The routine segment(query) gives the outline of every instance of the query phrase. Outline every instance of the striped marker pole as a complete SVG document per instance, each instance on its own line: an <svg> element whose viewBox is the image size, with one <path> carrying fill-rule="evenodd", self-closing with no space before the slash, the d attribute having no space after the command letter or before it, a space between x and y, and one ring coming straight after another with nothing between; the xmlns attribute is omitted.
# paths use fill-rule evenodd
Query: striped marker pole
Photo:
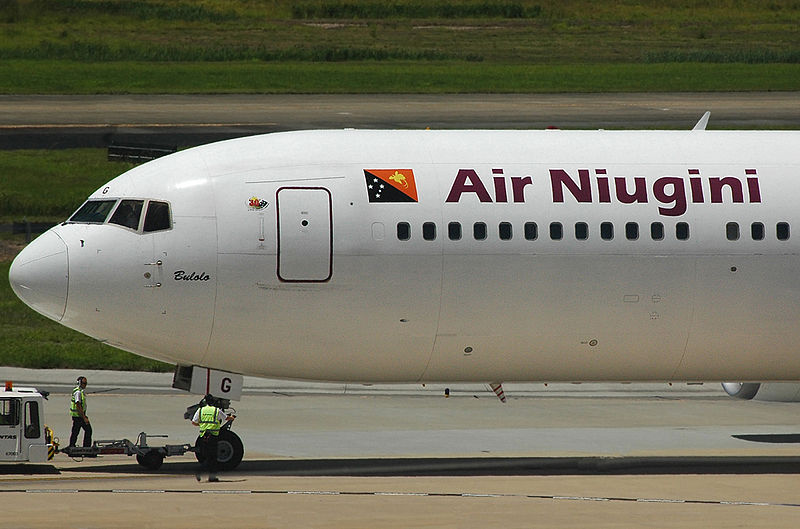
<svg viewBox="0 0 800 529"><path fill-rule="evenodd" d="M506 398L504 394L504 392L502 388L502 383L491 383L490 386L494 392L501 401L502 403L506 403Z"/></svg>

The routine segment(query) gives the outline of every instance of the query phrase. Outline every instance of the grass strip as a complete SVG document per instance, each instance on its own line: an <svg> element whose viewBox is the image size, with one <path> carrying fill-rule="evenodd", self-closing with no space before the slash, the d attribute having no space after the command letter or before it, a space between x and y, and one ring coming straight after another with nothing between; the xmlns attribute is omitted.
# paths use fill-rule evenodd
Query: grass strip
<svg viewBox="0 0 800 529"><path fill-rule="evenodd" d="M0 151L0 222L49 220L63 221L84 202L86 197L107 181L131 168L133 164L108 161L106 149L71 149L54 151L42 150Z"/></svg>
<svg viewBox="0 0 800 529"><path fill-rule="evenodd" d="M523 93L689 91L723 91L800 90L800 64L690 63L531 65L443 61L434 64L409 61L325 63L309 62L277 63L248 62L170 63L120 62L94 63L49 61L0 60L0 94L226 93Z"/></svg>

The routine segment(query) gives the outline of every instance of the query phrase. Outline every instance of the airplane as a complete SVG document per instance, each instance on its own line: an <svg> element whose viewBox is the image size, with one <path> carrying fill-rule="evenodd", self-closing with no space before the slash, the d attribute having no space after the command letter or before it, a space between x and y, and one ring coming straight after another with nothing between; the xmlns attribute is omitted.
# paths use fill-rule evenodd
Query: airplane
<svg viewBox="0 0 800 529"><path fill-rule="evenodd" d="M8 274L14 292L31 308L51 319L122 350L176 364L176 379L206 391L213 373L223 389L240 375L345 382L454 382L729 381L728 393L749 398L767 382L786 382L793 397L800 388L800 256L800 134L796 131L708 131L703 120L691 131L450 130L323 130L284 132L234 139L188 149L137 166L100 187L69 219L35 239L15 259Z"/></svg>

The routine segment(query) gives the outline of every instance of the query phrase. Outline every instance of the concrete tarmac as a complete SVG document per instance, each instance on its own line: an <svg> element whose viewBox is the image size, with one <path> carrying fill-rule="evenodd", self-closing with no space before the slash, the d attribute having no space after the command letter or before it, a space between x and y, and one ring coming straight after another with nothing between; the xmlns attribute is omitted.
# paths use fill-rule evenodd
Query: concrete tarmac
<svg viewBox="0 0 800 529"><path fill-rule="evenodd" d="M194 475L197 465L192 454L168 458L158 471L147 471L122 454L75 462L61 453L49 464L0 464L0 493L8 527L195 527L211 508L220 523L230 527L553 527L796 527L800 517L800 493L796 487L800 467L800 404L731 400L715 386L619 385L559 385L508 385L506 405L479 385L452 387L449 399L439 387L346 386L247 379L243 400L233 403L238 417L233 428L245 442L245 459L237 470L223 474L221 483L196 482ZM149 386L161 386L166 375L87 372L89 397L89 411L96 439L134 438L139 431L170 436L150 439L151 445L191 443L197 432L182 416L185 407L197 401L197 397L172 390L157 392ZM68 436L68 390L75 372L3 369L1 376L44 386L50 383L54 391L46 405L46 421L64 442Z"/></svg>
<svg viewBox="0 0 800 529"><path fill-rule="evenodd" d="M482 128L491 129L539 129L550 127L577 129L690 129L706 111L711 111L710 129L800 129L800 92L749 92L745 93L631 93L609 94L457 94L423 95L392 94L342 95L100 95L78 96L0 96L0 149L35 148L59 148L85 146L104 147L112 143L139 142L186 146L253 134L290 130L331 128L432 129Z"/></svg>

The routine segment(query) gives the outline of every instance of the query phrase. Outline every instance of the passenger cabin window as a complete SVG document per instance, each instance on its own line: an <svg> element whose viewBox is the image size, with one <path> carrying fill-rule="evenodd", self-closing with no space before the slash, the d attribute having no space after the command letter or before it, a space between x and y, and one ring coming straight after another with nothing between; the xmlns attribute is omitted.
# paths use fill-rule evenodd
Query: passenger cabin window
<svg viewBox="0 0 800 529"><path fill-rule="evenodd" d="M785 222L781 222L776 225L776 235L778 240L785 241L789 239L790 233L789 228L789 224Z"/></svg>
<svg viewBox="0 0 800 529"><path fill-rule="evenodd" d="M478 222L473 225L473 235L475 240L485 240L487 237L487 227L485 223L481 222Z"/></svg>
<svg viewBox="0 0 800 529"><path fill-rule="evenodd" d="M410 228L410 224L406 222L399 222L397 225L397 238L400 240L405 241L409 240L411 235Z"/></svg>
<svg viewBox="0 0 800 529"><path fill-rule="evenodd" d="M638 240L639 236L639 227L638 223L634 222L628 222L625 226L625 230L626 238L633 241Z"/></svg>
<svg viewBox="0 0 800 529"><path fill-rule="evenodd" d="M461 240L462 236L462 228L460 222L450 222L448 225L448 236L450 240Z"/></svg>
<svg viewBox="0 0 800 529"><path fill-rule="evenodd" d="M738 223L732 222L726 223L726 238L731 241L735 241L739 240L740 236L740 232Z"/></svg>
<svg viewBox="0 0 800 529"><path fill-rule="evenodd" d="M145 232L151 232L171 229L171 217L169 204L164 202L150 201L148 205L147 212L145 218L143 230Z"/></svg>
<svg viewBox="0 0 800 529"><path fill-rule="evenodd" d="M70 217L69 222L82 223L95 223L100 224L104 223L115 204L117 200L90 200L85 203L77 212Z"/></svg>
<svg viewBox="0 0 800 529"><path fill-rule="evenodd" d="M111 217L108 223L117 224L134 230L138 230L144 200L122 200Z"/></svg>
<svg viewBox="0 0 800 529"><path fill-rule="evenodd" d="M578 240L588 240L588 224L584 222L579 222L575 224L575 238Z"/></svg>
<svg viewBox="0 0 800 529"><path fill-rule="evenodd" d="M549 228L550 234L550 238L553 240L561 240L563 237L563 228L562 224L557 222L551 223Z"/></svg>
<svg viewBox="0 0 800 529"><path fill-rule="evenodd" d="M502 240L511 240L513 235L512 230L512 224L507 222L501 222L499 225L499 238Z"/></svg>
<svg viewBox="0 0 800 529"><path fill-rule="evenodd" d="M663 223L659 222L653 222L650 227L651 235L651 239L660 241L664 239L664 228Z"/></svg>
<svg viewBox="0 0 800 529"><path fill-rule="evenodd" d="M534 222L526 222L524 225L524 235L526 240L532 241L538 239L538 225Z"/></svg>
<svg viewBox="0 0 800 529"><path fill-rule="evenodd" d="M682 222L678 222L676 225L676 238L679 240L689 240L689 227L688 223Z"/></svg>
<svg viewBox="0 0 800 529"><path fill-rule="evenodd" d="M428 241L432 241L436 239L436 227L435 223L431 222L424 222L423 225L423 239Z"/></svg>
<svg viewBox="0 0 800 529"><path fill-rule="evenodd" d="M757 222L751 224L751 236L753 240L763 240L765 231L764 232L764 227L763 223Z"/></svg>
<svg viewBox="0 0 800 529"><path fill-rule="evenodd" d="M614 236L614 228L613 223L609 222L603 222L600 226L601 239L606 240L613 240Z"/></svg>

